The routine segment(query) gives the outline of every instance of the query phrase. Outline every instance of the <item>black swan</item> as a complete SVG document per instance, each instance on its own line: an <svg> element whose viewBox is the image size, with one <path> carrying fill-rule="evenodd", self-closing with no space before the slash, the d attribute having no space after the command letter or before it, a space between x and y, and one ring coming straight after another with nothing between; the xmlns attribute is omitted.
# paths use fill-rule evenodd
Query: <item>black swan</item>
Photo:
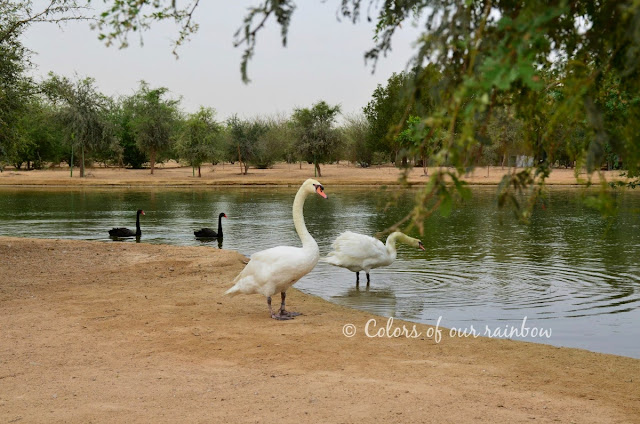
<svg viewBox="0 0 640 424"><path fill-rule="evenodd" d="M203 228L198 231L194 231L194 235L198 238L223 238L223 234L221 222L222 217L228 218L225 213L220 213L218 219L218 230L217 232L209 228Z"/></svg>
<svg viewBox="0 0 640 424"><path fill-rule="evenodd" d="M136 226L136 230L135 232L127 228L122 227L118 228L114 228L111 230L109 232L110 237L116 237L120 238L127 237L135 237L139 238L141 236L140 221L140 215L145 215L144 211L140 209L141 210L137 210Z"/></svg>

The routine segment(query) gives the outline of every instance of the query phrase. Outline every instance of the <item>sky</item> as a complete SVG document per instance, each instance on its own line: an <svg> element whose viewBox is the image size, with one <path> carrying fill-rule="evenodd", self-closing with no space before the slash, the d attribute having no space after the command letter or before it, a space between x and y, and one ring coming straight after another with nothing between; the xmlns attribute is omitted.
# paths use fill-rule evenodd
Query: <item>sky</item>
<svg viewBox="0 0 640 424"><path fill-rule="evenodd" d="M394 39L392 53L380 59L372 75L372 64L364 63L364 53L373 46L373 23L337 21L338 0L320 1L299 1L290 26L287 46L283 49L278 24L272 21L258 35L256 52L249 64L250 84L241 81L240 67L242 48L233 48L233 35L240 26L248 5L255 4L258 0L225 1L210 0L200 3L194 16L201 28L179 51L178 60L172 53L172 40L177 34L175 26L167 23L156 25L142 34L143 43L140 47L138 34L129 37L129 48L106 47L86 22L69 23L61 28L52 24L34 24L25 32L22 41L34 54L32 58L37 68L32 72L38 78L44 78L51 71L64 76L94 77L103 94L116 96L133 94L143 79L153 88L166 86L174 97L181 97L183 111L194 112L201 106L214 108L221 120L236 114L244 119L258 116L289 115L296 107L308 107L320 100L341 105L343 114L360 113L378 84L384 85L392 73L404 70L413 53L412 45L418 34L417 29L407 25Z"/></svg>

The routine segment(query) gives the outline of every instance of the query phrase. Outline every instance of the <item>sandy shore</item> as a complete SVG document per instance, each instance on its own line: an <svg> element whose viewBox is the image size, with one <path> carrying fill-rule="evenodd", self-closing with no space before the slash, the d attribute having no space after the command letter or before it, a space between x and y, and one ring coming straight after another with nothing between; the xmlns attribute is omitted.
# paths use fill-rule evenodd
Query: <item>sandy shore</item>
<svg viewBox="0 0 640 424"><path fill-rule="evenodd" d="M272 169L250 169L248 175L240 174L239 165L230 165L202 166L202 178L193 177L191 167L181 167L174 163L169 163L157 169L152 176L148 169L139 170L116 168L97 168L88 169L86 178L79 178L79 170L75 169L72 179L68 168L61 168L32 171L6 169L0 176L0 185L28 185L89 186L145 186L252 185L269 185L276 184L297 186L307 178L314 177L313 165L304 163L301 170L298 164L277 163ZM392 166L361 168L345 162L321 166L322 176L319 180L326 185L388 185L397 184L400 170ZM464 177L469 184L498 184L504 174L514 169L491 167L488 171L485 166ZM582 173L577 180L573 169L554 169L547 181L548 184L568 185L586 182L586 174ZM412 184L422 184L427 180L421 167L411 170L408 181ZM608 181L620 179L620 171L602 172ZM436 168L430 168L431 174Z"/></svg>
<svg viewBox="0 0 640 424"><path fill-rule="evenodd" d="M265 300L259 296L223 297L223 292L243 266L241 254L207 247L183 247L140 244L0 238L0 423L158 423L265 422L406 423L520 422L631 423L640 418L640 360L545 345L485 338L469 339L451 338L445 330L439 343L424 334L432 327L417 324L418 338L394 337L367 338L363 333L367 321L374 318L381 328L387 319L337 306L291 289L288 301L291 309L305 313L293 321L279 322L268 318ZM353 323L358 333L350 338L343 336L343 325ZM393 327L414 326L396 321Z"/></svg>

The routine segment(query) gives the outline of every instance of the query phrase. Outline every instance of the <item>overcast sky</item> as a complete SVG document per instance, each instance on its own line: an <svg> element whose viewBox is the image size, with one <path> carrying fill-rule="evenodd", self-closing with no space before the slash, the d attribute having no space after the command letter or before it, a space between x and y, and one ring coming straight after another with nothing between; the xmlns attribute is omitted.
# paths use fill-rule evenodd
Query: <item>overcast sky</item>
<svg viewBox="0 0 640 424"><path fill-rule="evenodd" d="M371 74L372 66L364 64L364 52L372 46L373 24L365 21L355 25L348 21L338 22L335 15L340 1L299 1L289 31L288 45L283 49L279 36L279 26L272 21L258 36L256 53L249 65L249 76L252 82L247 85L242 83L240 73L241 48L233 48L233 35L242 22L247 5L255 4L257 0L229 1L201 1L194 18L201 25L198 33L179 50L179 60L173 56L171 41L176 34L175 27L168 24L157 25L143 34L144 46L140 47L138 35L134 34L127 49L103 46L87 23L71 23L61 28L48 24L35 24L24 34L23 43L34 52L33 61L37 66L35 74L42 78L50 71L67 76L94 77L102 93L109 95L130 95L135 91L140 80L145 80L153 87L166 86L174 96L181 96L183 109L189 112L195 111L201 105L214 108L221 120L235 113L243 117L283 113L289 115L295 107L306 107L321 99L331 104L341 104L344 113L361 112L378 83L384 84L392 73L404 70L412 54L412 44L417 34L416 29L408 26L395 38L391 54L379 61L375 74Z"/></svg>

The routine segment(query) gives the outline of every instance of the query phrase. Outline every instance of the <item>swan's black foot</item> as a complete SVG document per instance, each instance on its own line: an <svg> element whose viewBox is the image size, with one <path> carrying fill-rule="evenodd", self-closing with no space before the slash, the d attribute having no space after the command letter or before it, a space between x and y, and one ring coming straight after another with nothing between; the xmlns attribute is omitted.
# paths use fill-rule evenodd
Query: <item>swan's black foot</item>
<svg viewBox="0 0 640 424"><path fill-rule="evenodd" d="M271 318L278 320L290 320L295 319L291 316L290 316L279 314L272 313L271 316Z"/></svg>

